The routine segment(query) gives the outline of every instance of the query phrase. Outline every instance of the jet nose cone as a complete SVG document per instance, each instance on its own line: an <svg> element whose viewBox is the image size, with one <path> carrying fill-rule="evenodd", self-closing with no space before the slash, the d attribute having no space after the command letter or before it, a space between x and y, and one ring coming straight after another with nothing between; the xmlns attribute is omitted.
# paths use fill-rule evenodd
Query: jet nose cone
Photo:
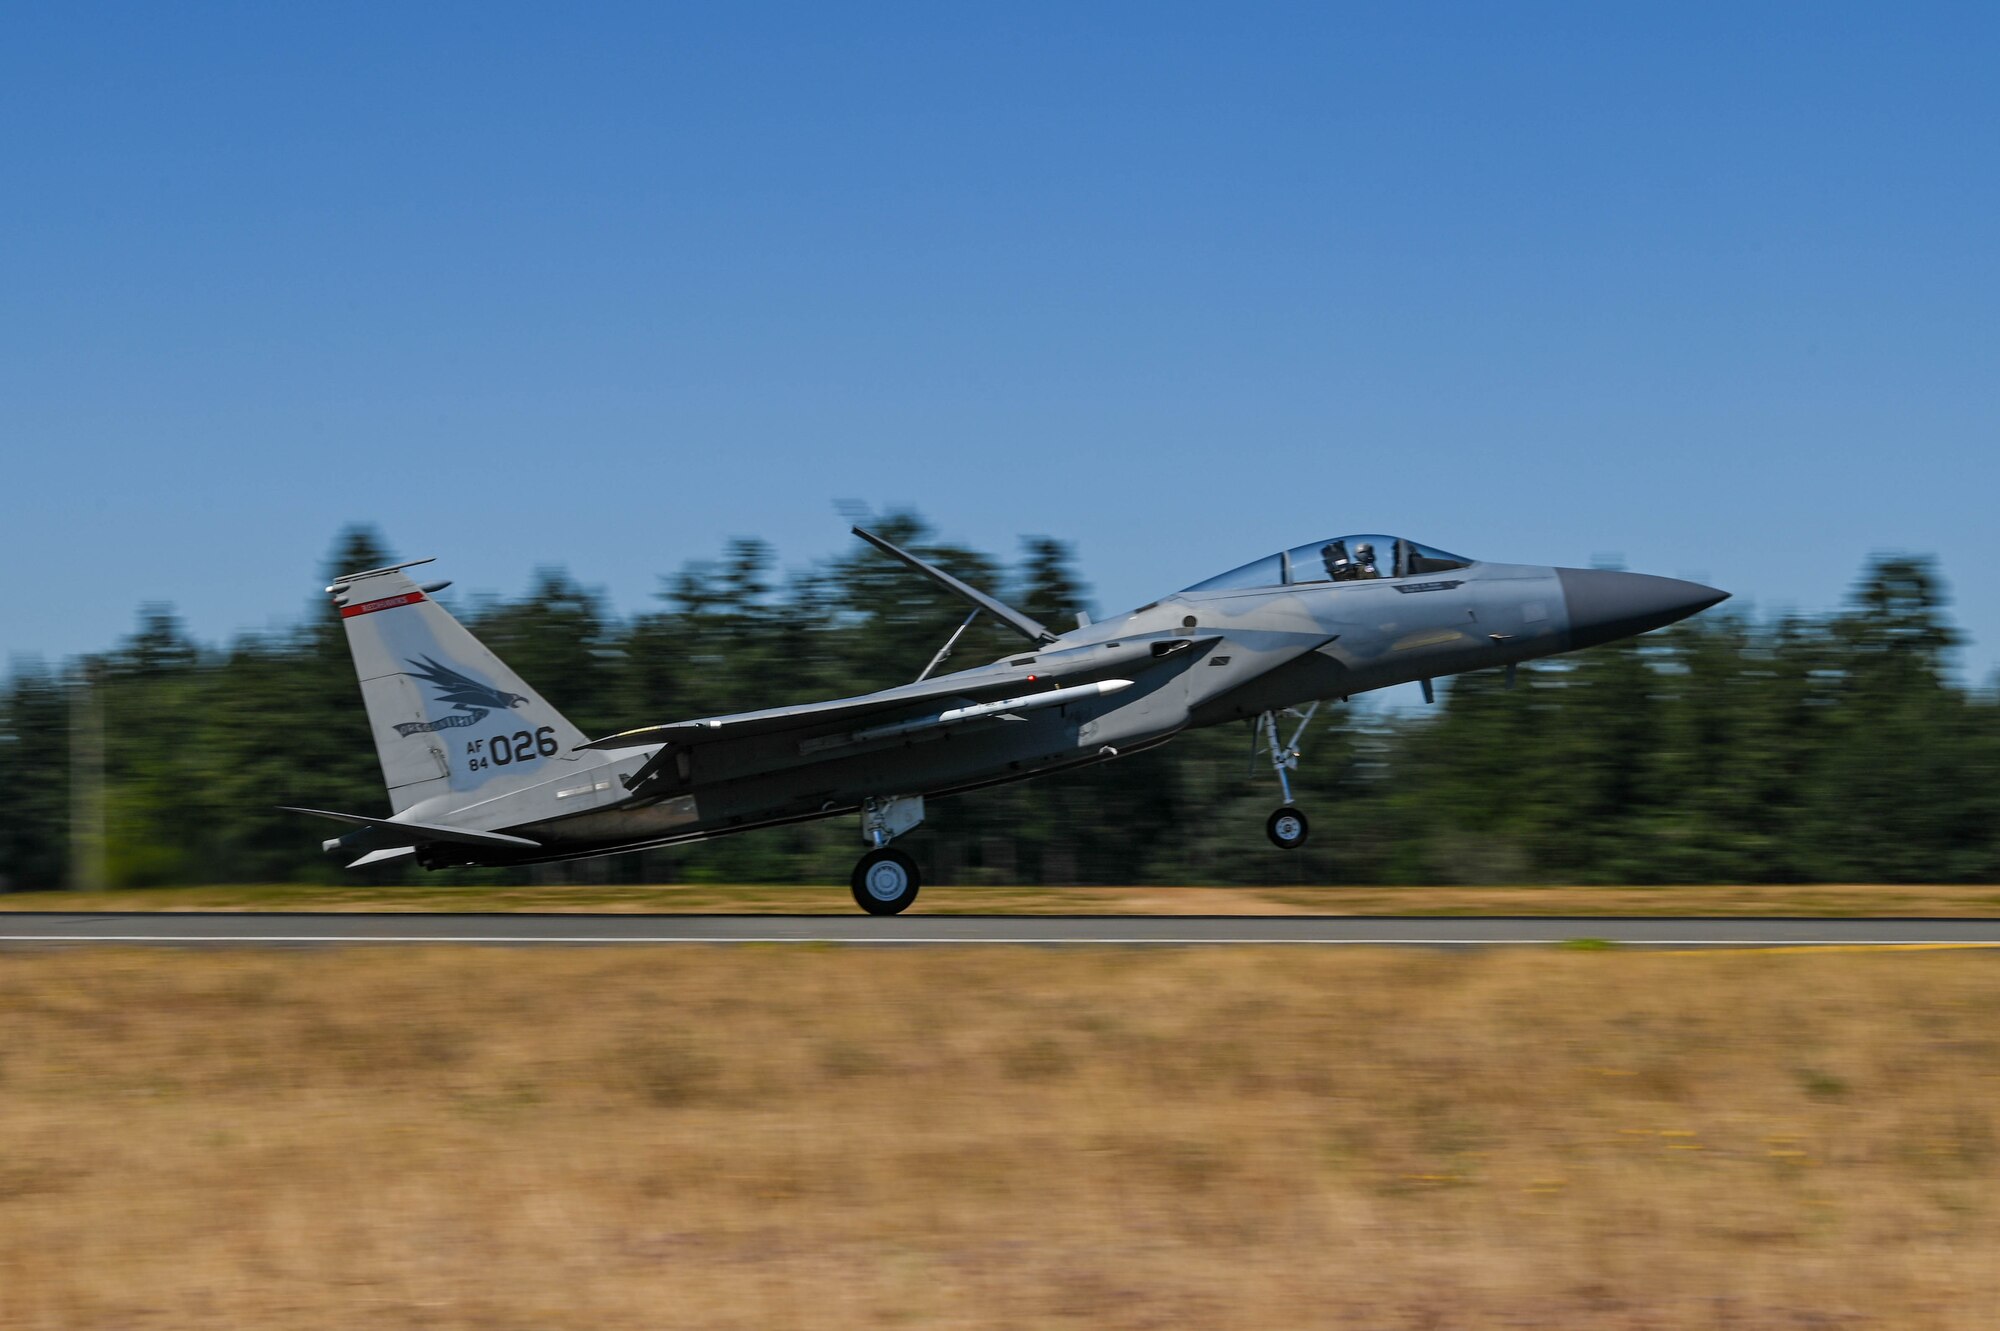
<svg viewBox="0 0 2000 1331"><path fill-rule="evenodd" d="M1643 633L1678 621L1725 600L1730 594L1692 581L1603 569L1557 569L1568 611L1571 650L1592 646Z"/></svg>

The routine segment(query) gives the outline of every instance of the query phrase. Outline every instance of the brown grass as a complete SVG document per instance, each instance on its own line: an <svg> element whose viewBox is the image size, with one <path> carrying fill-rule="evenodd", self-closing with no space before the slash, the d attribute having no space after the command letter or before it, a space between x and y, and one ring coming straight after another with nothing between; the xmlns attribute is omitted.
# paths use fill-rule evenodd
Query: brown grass
<svg viewBox="0 0 2000 1331"><path fill-rule="evenodd" d="M1276 914L1385 915L1944 917L2000 917L2000 885L1853 885L1762 886L1328 887L1242 888L1202 887L924 887L914 910L932 914L1272 915ZM431 883L388 887L324 887L281 885L227 885L89 893L45 892L0 894L0 910L123 911L200 910L653 913L852 914L856 909L845 886L651 885L624 887L569 885L510 888L456 886L444 878Z"/></svg>
<svg viewBox="0 0 2000 1331"><path fill-rule="evenodd" d="M606 951L78 952L6 956L0 983L0 1326L19 1328L1181 1327L1991 1327L2000 1308L2000 963L1977 953L1715 956L1521 951L1475 956L1309 949L899 950L744 946Z"/></svg>

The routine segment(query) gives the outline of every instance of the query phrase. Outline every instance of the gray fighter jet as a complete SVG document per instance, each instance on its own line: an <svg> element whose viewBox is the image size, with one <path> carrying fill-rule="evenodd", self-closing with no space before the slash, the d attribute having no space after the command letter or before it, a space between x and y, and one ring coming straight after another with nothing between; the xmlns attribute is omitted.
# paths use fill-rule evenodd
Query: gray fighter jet
<svg viewBox="0 0 2000 1331"><path fill-rule="evenodd" d="M1322 702L1407 683L1476 670L1500 668L1653 630L1720 602L1728 594L1700 584L1636 573L1487 563L1390 536L1348 535L1280 551L1114 618L1059 633L859 527L854 533L970 604L970 615L910 685L829 701L658 725L589 740L456 621L406 570L429 560L351 574L328 587L343 617L393 810L390 818L298 809L355 826L324 846L356 866L411 859L426 867L538 863L618 853L857 812L865 851L851 876L854 900L871 914L901 913L919 893L918 866L890 842L923 820L925 799L1117 758L1163 743L1185 729L1248 720L1256 729L1283 802L1266 823L1271 842L1289 850L1307 841L1308 816L1293 804L1288 776ZM1021 636L1023 649L987 666L935 675L959 637L982 612Z"/></svg>

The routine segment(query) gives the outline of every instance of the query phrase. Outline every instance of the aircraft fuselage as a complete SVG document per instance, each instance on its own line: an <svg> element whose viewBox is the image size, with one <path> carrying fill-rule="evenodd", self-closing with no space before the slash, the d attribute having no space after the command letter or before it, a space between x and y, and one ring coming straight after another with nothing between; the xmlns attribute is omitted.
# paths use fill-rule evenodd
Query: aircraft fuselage
<svg viewBox="0 0 2000 1331"><path fill-rule="evenodd" d="M1185 591L977 668L937 678L992 693L996 679L1020 684L1015 699L1092 682L1116 691L1077 690L1073 700L899 735L840 719L807 729L630 750L607 769L551 779L457 812L468 826L515 830L545 847L515 862L568 858L695 840L755 827L851 812L876 798L941 795L1110 759L1164 742L1184 729L1240 721L1323 700L1540 658L1662 626L1712 604L1725 595L1698 584L1629 573L1478 562L1440 573ZM551 790L563 807L558 816L522 817L548 810ZM626 784L650 765L650 777L637 788Z"/></svg>

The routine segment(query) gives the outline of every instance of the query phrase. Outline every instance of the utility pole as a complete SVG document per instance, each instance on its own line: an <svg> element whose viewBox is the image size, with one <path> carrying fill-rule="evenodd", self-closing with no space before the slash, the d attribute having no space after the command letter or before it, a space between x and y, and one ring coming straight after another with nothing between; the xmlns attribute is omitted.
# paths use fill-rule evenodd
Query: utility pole
<svg viewBox="0 0 2000 1331"><path fill-rule="evenodd" d="M86 660L71 679L70 756L70 826L69 889L88 892L104 889L106 882L105 734L100 673L97 662Z"/></svg>

